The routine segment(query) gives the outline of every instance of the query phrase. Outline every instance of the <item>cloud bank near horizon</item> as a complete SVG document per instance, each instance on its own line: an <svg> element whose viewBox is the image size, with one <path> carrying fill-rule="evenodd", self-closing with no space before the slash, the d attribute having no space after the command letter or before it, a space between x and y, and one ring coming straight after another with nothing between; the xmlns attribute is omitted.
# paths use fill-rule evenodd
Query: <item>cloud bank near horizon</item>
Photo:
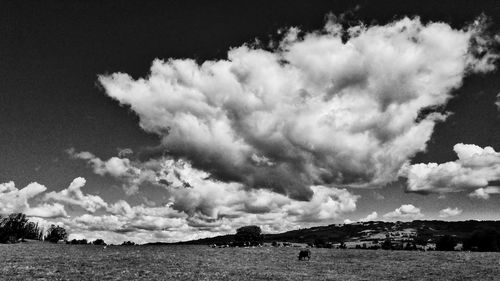
<svg viewBox="0 0 500 281"><path fill-rule="evenodd" d="M47 188L37 183L32 183L19 191L12 182L0 184L0 216L21 211L44 225L55 223L66 227L71 234L70 239L84 237L88 239L104 238L106 241L116 243L126 240L133 240L138 243L162 240L168 242L232 233L239 227L252 224L259 225L267 233L280 232L297 228L315 222L329 222L345 213L354 211L359 197L343 189L330 188L322 186L312 186L313 196L310 201L299 201L268 190L245 189L240 183L222 183L206 177L206 173L193 168L187 163L166 159L163 165L162 175L167 180L180 183L177 187L171 185L165 189L168 203L158 206L149 206L142 204L132 206L126 201L121 199L111 203L97 195L85 194L82 189L87 181L81 177L75 178L68 187L59 191L46 192ZM72 216L67 216L66 207L78 211ZM185 181L191 185L188 189L182 185ZM28 200L36 201L37 205L31 206Z"/></svg>

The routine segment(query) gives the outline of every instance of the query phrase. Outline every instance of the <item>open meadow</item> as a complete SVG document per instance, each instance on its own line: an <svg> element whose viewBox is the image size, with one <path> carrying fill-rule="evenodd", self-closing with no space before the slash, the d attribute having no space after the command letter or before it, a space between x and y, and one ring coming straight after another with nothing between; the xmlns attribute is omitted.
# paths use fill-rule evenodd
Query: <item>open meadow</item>
<svg viewBox="0 0 500 281"><path fill-rule="evenodd" d="M405 251L320 249L312 249L312 257L310 261L297 261L298 248L210 248L206 246L109 246L105 249L101 246L56 244L31 242L19 244L0 245L0 279L5 280L189 280L497 280L500 275L500 253L458 252L427 252Z"/></svg>

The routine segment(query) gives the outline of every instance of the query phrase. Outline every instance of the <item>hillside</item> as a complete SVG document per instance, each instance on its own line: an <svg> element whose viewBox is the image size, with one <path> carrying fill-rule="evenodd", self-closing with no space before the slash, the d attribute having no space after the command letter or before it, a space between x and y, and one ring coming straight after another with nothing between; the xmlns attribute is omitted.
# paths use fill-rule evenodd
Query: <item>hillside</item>
<svg viewBox="0 0 500 281"><path fill-rule="evenodd" d="M364 222L348 224L335 224L295 230L277 234L264 234L264 242L272 242L277 241L281 242L304 243L314 244L320 241L324 243L356 242L363 241L380 241L387 237L405 239L405 238L420 239L426 239L426 241L433 242L439 237L446 235L450 235L461 241L470 236L474 231L488 229L500 232L500 221L458 221L454 222L433 220L433 221L416 220L411 222L384 222L380 221ZM229 244L233 239L234 235L225 235L210 238L181 242L177 244Z"/></svg>

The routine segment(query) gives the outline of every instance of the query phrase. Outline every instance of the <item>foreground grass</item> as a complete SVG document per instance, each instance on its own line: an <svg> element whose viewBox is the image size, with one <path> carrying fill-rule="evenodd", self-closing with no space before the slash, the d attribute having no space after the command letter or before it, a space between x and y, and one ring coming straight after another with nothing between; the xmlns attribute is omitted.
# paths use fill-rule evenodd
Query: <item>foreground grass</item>
<svg viewBox="0 0 500 281"><path fill-rule="evenodd" d="M312 260L299 262L297 258L298 248L211 248L203 246L110 246L105 249L98 246L70 245L42 243L25 243L12 245L0 245L0 279L5 280L194 280L499 280L500 272L500 253L434 252L312 249Z"/></svg>

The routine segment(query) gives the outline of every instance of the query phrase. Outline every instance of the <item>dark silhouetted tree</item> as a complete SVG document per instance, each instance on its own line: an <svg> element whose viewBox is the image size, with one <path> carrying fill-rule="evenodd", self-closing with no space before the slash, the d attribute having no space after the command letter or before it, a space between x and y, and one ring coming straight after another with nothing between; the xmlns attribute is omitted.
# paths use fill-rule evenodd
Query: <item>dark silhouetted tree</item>
<svg viewBox="0 0 500 281"><path fill-rule="evenodd" d="M314 243L315 247L321 248L325 247L325 243L326 244L324 239L320 237L318 237L314 239Z"/></svg>
<svg viewBox="0 0 500 281"><path fill-rule="evenodd" d="M453 251L455 247L457 244L457 242L455 238L449 235L443 235L437 240L436 245L436 250L441 251Z"/></svg>
<svg viewBox="0 0 500 281"><path fill-rule="evenodd" d="M404 248L404 250L416 250L417 248L415 243L413 242L407 242Z"/></svg>
<svg viewBox="0 0 500 281"><path fill-rule="evenodd" d="M14 243L19 239L24 237L26 233L26 225L28 221L25 215L21 213L15 213L0 219L0 243L8 243L6 242Z"/></svg>
<svg viewBox="0 0 500 281"><path fill-rule="evenodd" d="M24 231L24 238L29 239L37 240L41 240L43 236L43 231L39 228L38 223L30 222L29 222L25 224Z"/></svg>
<svg viewBox="0 0 500 281"><path fill-rule="evenodd" d="M415 238L413 239L416 245L426 246L428 244L429 240L432 240L433 238L433 233L431 229L427 226L423 226L417 230L417 234Z"/></svg>
<svg viewBox="0 0 500 281"><path fill-rule="evenodd" d="M263 235L262 235L260 227L253 225L249 226L246 226L238 228L236 233L234 237L236 247L237 246L255 246L261 244L263 240Z"/></svg>
<svg viewBox="0 0 500 281"><path fill-rule="evenodd" d="M89 242L85 239L84 239L76 240L78 239L74 239L70 241L69 240L69 244L76 245L87 245L88 243Z"/></svg>
<svg viewBox="0 0 500 281"><path fill-rule="evenodd" d="M67 235L68 237L66 230L62 227L55 225L51 225L47 232L47 235L46 235L44 240L47 241L54 243L57 243L58 241L67 239Z"/></svg>
<svg viewBox="0 0 500 281"><path fill-rule="evenodd" d="M481 251L485 252L486 251L500 251L500 233L493 229L481 229L473 232L471 236L464 240L463 248L464 250Z"/></svg>
<svg viewBox="0 0 500 281"><path fill-rule="evenodd" d="M382 244L381 243L381 248L385 250L392 250L393 248L392 242L391 238L386 238Z"/></svg>
<svg viewBox="0 0 500 281"><path fill-rule="evenodd" d="M97 239L91 244L96 245L102 245L102 246L106 245L106 244L103 239Z"/></svg>

